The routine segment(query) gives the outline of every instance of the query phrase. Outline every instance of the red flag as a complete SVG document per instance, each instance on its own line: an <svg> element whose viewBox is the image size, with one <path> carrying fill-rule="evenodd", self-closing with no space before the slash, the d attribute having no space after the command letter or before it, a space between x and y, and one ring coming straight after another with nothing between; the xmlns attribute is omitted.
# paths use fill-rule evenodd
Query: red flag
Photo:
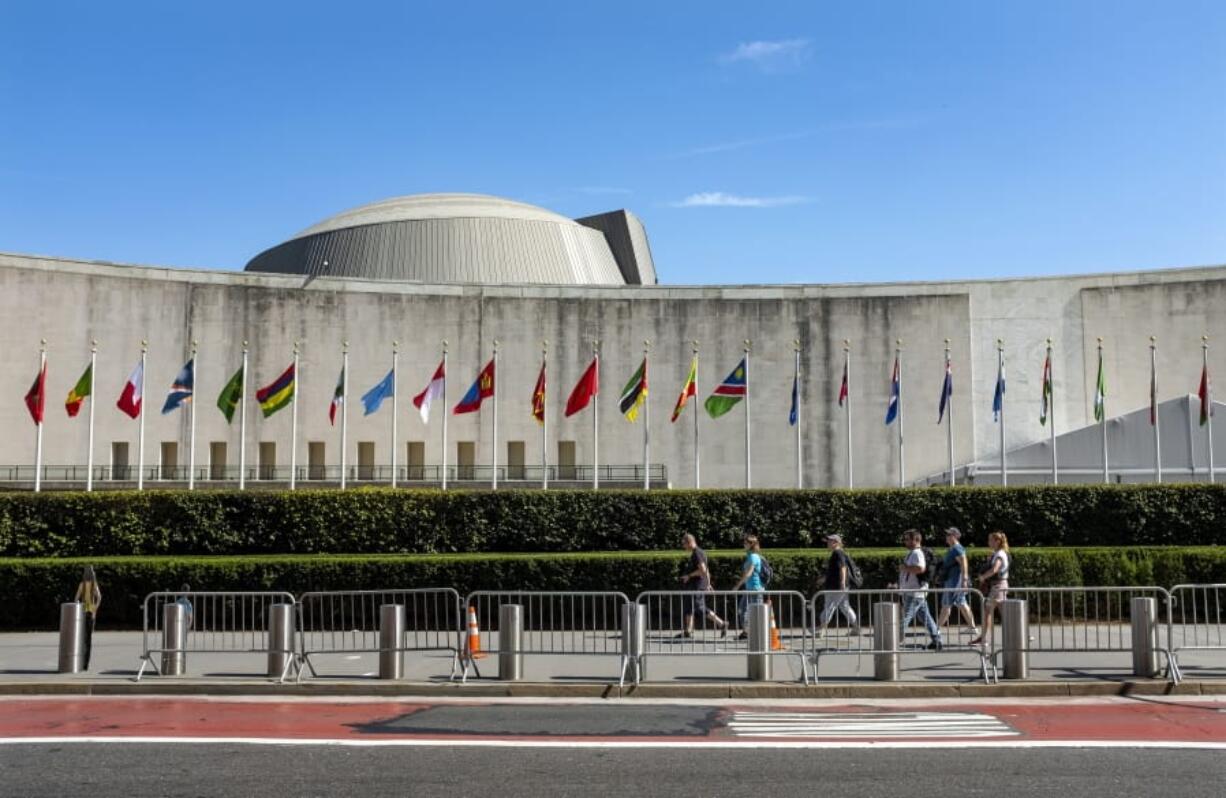
<svg viewBox="0 0 1226 798"><path fill-rule="evenodd" d="M36 425L42 425L44 418L46 365L45 360L39 373L30 389L25 396L25 402L32 418Z"/></svg>
<svg viewBox="0 0 1226 798"><path fill-rule="evenodd" d="M138 363L126 382L117 404L117 408L135 420L140 415L143 398L143 363Z"/></svg>
<svg viewBox="0 0 1226 798"><path fill-rule="evenodd" d="M532 415L539 423L544 424L545 420L546 371L546 363L543 362L533 393L532 402Z"/></svg>
<svg viewBox="0 0 1226 798"><path fill-rule="evenodd" d="M847 399L849 394L848 385L848 375L846 363L845 366L839 391L837 403L841 407Z"/></svg>
<svg viewBox="0 0 1226 798"><path fill-rule="evenodd" d="M585 371L571 393L567 401L565 412L565 416L568 417L584 409L598 393L599 371L599 360L595 356L591 363Z"/></svg>
<svg viewBox="0 0 1226 798"><path fill-rule="evenodd" d="M1199 385L1198 394L1200 401L1200 413L1199 422L1201 426L1206 424L1212 411L1209 399L1209 377L1206 364L1203 368L1201 380Z"/></svg>

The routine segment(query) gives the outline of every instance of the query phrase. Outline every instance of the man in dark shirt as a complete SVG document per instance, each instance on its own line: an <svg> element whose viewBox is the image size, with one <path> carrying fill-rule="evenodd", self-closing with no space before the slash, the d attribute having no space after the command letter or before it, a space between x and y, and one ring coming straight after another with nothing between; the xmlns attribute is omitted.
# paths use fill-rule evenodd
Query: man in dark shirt
<svg viewBox="0 0 1226 798"><path fill-rule="evenodd" d="M679 581L693 594L683 597L684 629L677 637L682 638L692 638L696 613L702 613L719 629L721 638L727 636L727 623L706 606L704 594L712 589L707 557L704 551L698 547L695 536L687 533L683 536L682 546L689 554Z"/></svg>
<svg viewBox="0 0 1226 798"><path fill-rule="evenodd" d="M841 534L832 534L825 537L826 544L831 553L828 561L825 579L822 587L824 600L824 605L820 620L819 635L824 634L826 628L837 610L846 618L849 628L849 635L858 634L857 616L849 602L849 557L843 550Z"/></svg>

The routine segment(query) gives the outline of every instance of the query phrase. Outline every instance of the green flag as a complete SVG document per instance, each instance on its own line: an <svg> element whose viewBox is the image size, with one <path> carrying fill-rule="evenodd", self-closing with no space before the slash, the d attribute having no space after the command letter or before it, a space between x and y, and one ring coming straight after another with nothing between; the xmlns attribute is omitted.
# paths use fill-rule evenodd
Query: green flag
<svg viewBox="0 0 1226 798"><path fill-rule="evenodd" d="M217 405L228 422L232 422L233 415L242 398L243 390L243 371L241 367L227 383L218 397Z"/></svg>
<svg viewBox="0 0 1226 798"><path fill-rule="evenodd" d="M1100 348L1098 363L1098 369L1094 402L1094 417L1096 422L1103 421L1105 414L1105 381L1102 354Z"/></svg>

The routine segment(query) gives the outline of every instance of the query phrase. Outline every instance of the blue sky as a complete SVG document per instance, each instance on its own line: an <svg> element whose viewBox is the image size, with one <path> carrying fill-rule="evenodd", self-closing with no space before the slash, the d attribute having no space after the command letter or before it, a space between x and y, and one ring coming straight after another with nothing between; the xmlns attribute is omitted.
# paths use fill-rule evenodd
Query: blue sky
<svg viewBox="0 0 1226 798"><path fill-rule="evenodd" d="M1224 263L1226 251L1226 2L1109 2L615 3L95 3L8 3L0 14L0 251L237 270L254 254L334 212L388 196L430 191L475 191L512 197L577 216L626 206L645 221L662 281L670 283L834 282L1034 275Z"/></svg>

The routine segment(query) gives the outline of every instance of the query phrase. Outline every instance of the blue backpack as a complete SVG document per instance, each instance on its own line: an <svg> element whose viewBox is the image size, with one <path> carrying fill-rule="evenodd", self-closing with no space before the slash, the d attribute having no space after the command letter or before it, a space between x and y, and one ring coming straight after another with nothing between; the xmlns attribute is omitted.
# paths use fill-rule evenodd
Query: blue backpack
<svg viewBox="0 0 1226 798"><path fill-rule="evenodd" d="M773 569L765 557L759 554L759 567L758 574L760 582L764 588L768 588L773 578Z"/></svg>

